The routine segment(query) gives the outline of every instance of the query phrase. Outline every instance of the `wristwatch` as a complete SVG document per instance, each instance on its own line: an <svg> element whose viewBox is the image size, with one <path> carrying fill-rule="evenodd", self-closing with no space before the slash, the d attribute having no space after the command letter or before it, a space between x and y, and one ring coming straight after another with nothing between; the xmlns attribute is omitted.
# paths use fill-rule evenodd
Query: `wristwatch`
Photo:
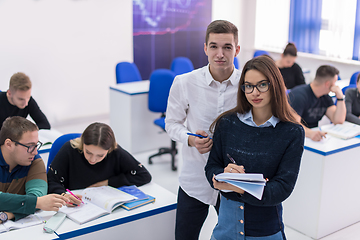
<svg viewBox="0 0 360 240"><path fill-rule="evenodd" d="M344 101L345 97L344 95L342 98L337 98L337 101Z"/></svg>
<svg viewBox="0 0 360 240"><path fill-rule="evenodd" d="M6 222L8 219L8 215L4 212L0 212L0 221L2 221L2 223Z"/></svg>

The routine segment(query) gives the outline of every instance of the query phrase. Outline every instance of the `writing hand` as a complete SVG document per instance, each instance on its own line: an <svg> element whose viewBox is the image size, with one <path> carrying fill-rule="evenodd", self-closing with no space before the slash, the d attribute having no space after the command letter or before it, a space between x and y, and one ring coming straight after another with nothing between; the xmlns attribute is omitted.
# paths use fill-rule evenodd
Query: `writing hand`
<svg viewBox="0 0 360 240"><path fill-rule="evenodd" d="M70 207L74 207L79 206L82 202L82 195L76 194L75 194L79 199L76 198L70 194L66 194L65 197L67 198L67 202L66 206Z"/></svg>
<svg viewBox="0 0 360 240"><path fill-rule="evenodd" d="M318 141L322 140L323 137L327 137L325 135L328 133L320 131L315 131L311 130L308 137L314 141Z"/></svg>
<svg viewBox="0 0 360 240"><path fill-rule="evenodd" d="M224 173L245 173L245 169L244 166L240 165L232 164L234 163L229 163L224 169Z"/></svg>

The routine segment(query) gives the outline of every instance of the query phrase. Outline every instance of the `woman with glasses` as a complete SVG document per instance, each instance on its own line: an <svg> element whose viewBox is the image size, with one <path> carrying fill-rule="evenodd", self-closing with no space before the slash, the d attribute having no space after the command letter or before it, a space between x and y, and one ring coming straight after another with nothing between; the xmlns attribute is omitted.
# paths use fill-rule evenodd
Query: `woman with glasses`
<svg viewBox="0 0 360 240"><path fill-rule="evenodd" d="M212 239L260 239L264 240L285 239L282 217L282 203L291 193L295 185L298 173L304 145L304 131L301 125L295 120L292 109L288 103L285 91L285 86L281 75L273 60L265 56L260 56L247 62L243 69L239 84L236 107L220 115L211 126L211 130L215 129L213 139L213 144L205 170L207 179L212 187L221 191L221 198L218 222L213 231ZM229 173L260 173L268 180L264 189L261 201L241 189L224 182L217 182L213 176L224 172Z"/></svg>
<svg viewBox="0 0 360 240"><path fill-rule="evenodd" d="M143 165L136 160L133 156L123 149L116 143L114 134L110 126L103 123L92 123L85 129L80 138L75 139L65 143L54 158L50 166L47 174L48 180L48 189L49 193L56 193L66 195L72 203L80 204L80 200L73 197L70 194L66 194L66 189L74 190L75 189L81 189L89 187L95 187L108 185L117 188L124 185L134 185L141 186L151 181L151 175Z"/></svg>

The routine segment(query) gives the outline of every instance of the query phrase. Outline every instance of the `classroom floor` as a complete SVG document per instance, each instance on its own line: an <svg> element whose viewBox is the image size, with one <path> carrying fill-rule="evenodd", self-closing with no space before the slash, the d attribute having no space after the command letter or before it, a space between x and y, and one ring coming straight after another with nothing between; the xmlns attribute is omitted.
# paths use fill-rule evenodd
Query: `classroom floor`
<svg viewBox="0 0 360 240"><path fill-rule="evenodd" d="M134 156L138 161L142 162L151 174L153 178L152 181L177 195L178 185L178 179L179 169L181 169L181 151L178 152L177 159L178 171L172 171L170 165L170 155L164 155L159 157L153 158L153 165L148 165L148 157L158 151L156 149L152 151L134 154ZM70 121L62 125L53 126L53 128L63 133L70 133L77 132L81 133L90 123L97 121L109 124L109 116L100 116L84 119ZM359 239L360 233L360 222L359 222L325 237L321 240L350 240ZM217 221L217 216L214 208L210 208L209 214L203 227L200 236L199 240L208 240ZM288 240L311 240L312 238L304 235L289 227L285 227L285 232ZM180 149L180 145L178 149ZM169 144L170 146L170 139Z"/></svg>

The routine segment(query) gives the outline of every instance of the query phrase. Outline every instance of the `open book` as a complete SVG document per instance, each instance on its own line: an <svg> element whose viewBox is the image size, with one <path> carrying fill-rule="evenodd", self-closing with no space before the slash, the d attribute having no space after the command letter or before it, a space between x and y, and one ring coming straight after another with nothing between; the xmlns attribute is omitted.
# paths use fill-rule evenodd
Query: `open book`
<svg viewBox="0 0 360 240"><path fill-rule="evenodd" d="M9 220L2 224L0 224L0 233L10 231L10 230L24 228L36 225L41 224L44 222L43 218L39 216L39 215L35 213L36 214L32 214L24 218L17 220L18 221Z"/></svg>
<svg viewBox="0 0 360 240"><path fill-rule="evenodd" d="M84 203L79 206L75 207L70 207L64 206L58 211L65 213L67 217L80 224L93 220L107 214L111 213L113 210L126 202L136 199L136 197L109 186L104 186L98 187L87 188L82 191L82 199Z"/></svg>
<svg viewBox="0 0 360 240"><path fill-rule="evenodd" d="M239 173L222 173L215 176L215 179L218 181L226 182L239 188L240 188L248 193L261 200L262 198L264 187L266 185L266 181L263 177L263 174L253 174L247 173L243 174ZM225 190L221 190L225 192L229 192L231 191Z"/></svg>
<svg viewBox="0 0 360 240"><path fill-rule="evenodd" d="M327 132L328 134L338 138L345 139L349 139L357 136L360 135L360 125L353 124L348 122L344 122L343 124L339 124L333 125L334 124L325 125L321 127L321 131Z"/></svg>

